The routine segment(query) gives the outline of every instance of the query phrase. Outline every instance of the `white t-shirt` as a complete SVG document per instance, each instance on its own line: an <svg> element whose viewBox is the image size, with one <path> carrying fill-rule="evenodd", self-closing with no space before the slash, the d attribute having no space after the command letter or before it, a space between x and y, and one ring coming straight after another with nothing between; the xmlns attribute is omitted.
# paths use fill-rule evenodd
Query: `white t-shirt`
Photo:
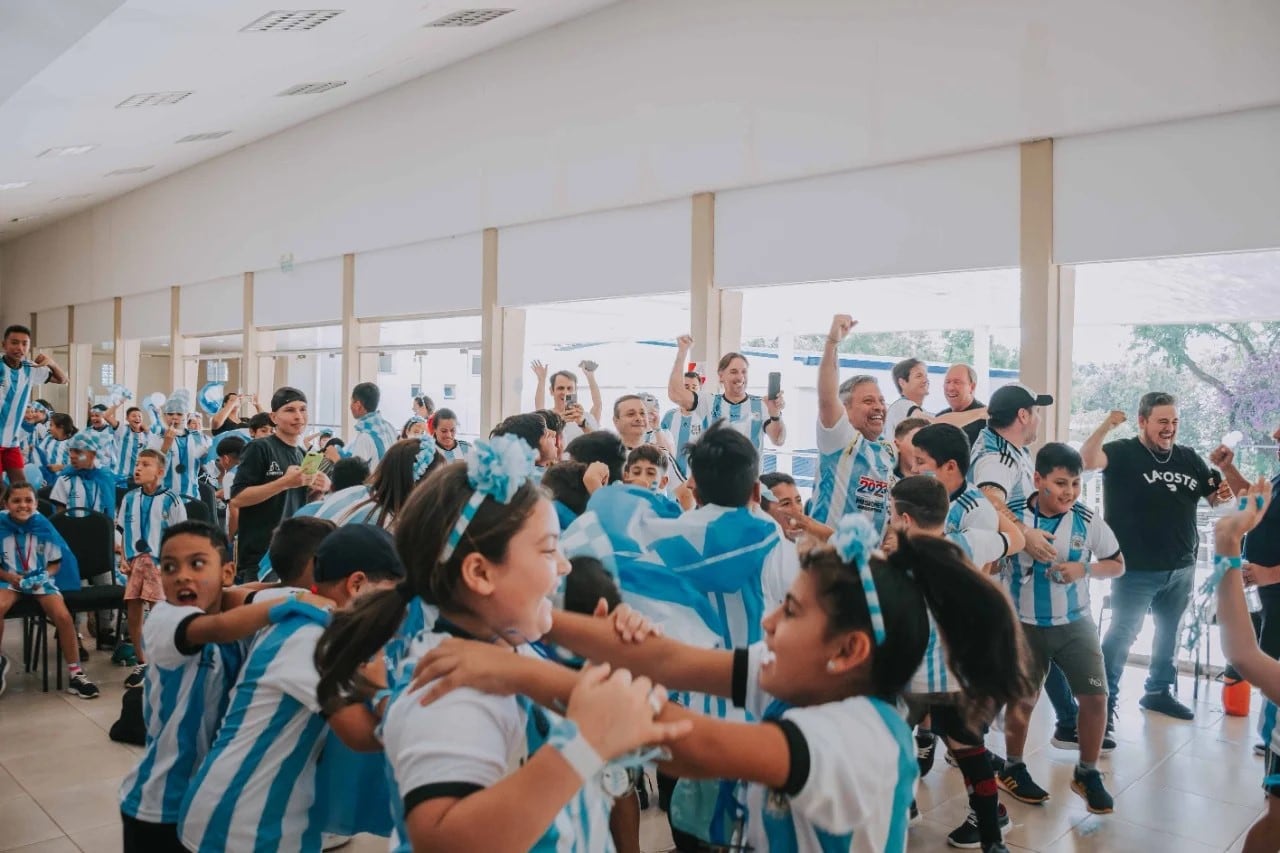
<svg viewBox="0 0 1280 853"><path fill-rule="evenodd" d="M883 436L884 441L892 441L895 436L895 431L898 424L905 419L918 415L928 417L928 413L918 404L904 397L900 397L889 406L886 412Z"/></svg>
<svg viewBox="0 0 1280 853"><path fill-rule="evenodd" d="M584 419L587 429L585 430L576 423L566 422L562 431L562 442L565 447L574 439L584 434L589 431L595 431L599 429L599 424L593 416L588 412L584 411Z"/></svg>
<svg viewBox="0 0 1280 853"><path fill-rule="evenodd" d="M733 684L734 700L756 719L775 719L788 740L791 758L789 777L782 790L770 790L758 783L748 785L746 843L755 851L879 853L906 850L909 811L918 774L913 738L899 710L881 701L862 696L805 708L789 708L759 688L759 675L764 644L759 643L735 653L746 658L745 666L735 664L735 672L746 676Z"/></svg>

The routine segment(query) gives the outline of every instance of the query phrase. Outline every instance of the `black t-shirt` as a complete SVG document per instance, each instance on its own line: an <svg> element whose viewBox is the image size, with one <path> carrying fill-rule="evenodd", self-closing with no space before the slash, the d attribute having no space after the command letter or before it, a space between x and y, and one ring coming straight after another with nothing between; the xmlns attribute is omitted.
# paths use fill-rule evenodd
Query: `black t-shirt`
<svg viewBox="0 0 1280 853"><path fill-rule="evenodd" d="M221 426L211 429L214 436L240 429L249 429L249 420L238 420L228 416Z"/></svg>
<svg viewBox="0 0 1280 853"><path fill-rule="evenodd" d="M1163 453L1153 453L1136 438L1108 442L1103 446L1108 462L1103 474L1104 516L1119 541L1128 571L1169 571L1195 565L1199 541L1196 520L1196 510L1200 500L1213 494L1221 481L1221 474L1211 470L1196 452L1184 445L1174 445L1165 462Z"/></svg>
<svg viewBox="0 0 1280 853"><path fill-rule="evenodd" d="M975 443L979 434L987 423L987 419L979 419L968 424L961 428L965 433L969 440L971 446ZM961 410L954 410L950 408L938 412L939 417L940 416L960 411L965 412L985 407L986 403L980 401L975 398L968 406Z"/></svg>
<svg viewBox="0 0 1280 853"><path fill-rule="evenodd" d="M257 565L268 548L274 527L307 502L308 490L304 485L280 493L261 503L241 509L239 515L239 569L250 575L256 575ZM282 477L290 466L301 465L304 455L302 448L290 445L274 435L251 441L243 450L231 493L233 498L249 487L266 484Z"/></svg>
<svg viewBox="0 0 1280 853"><path fill-rule="evenodd" d="M1280 565L1280 474L1271 480L1272 490L1272 500L1262 520L1255 529L1247 534L1244 544L1244 556L1248 561L1267 566Z"/></svg>

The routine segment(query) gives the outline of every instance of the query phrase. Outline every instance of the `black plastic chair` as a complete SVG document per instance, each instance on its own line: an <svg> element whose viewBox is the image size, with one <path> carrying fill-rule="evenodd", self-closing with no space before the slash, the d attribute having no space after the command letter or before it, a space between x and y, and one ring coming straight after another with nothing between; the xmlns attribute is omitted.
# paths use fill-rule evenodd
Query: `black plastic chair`
<svg viewBox="0 0 1280 853"><path fill-rule="evenodd" d="M37 498L37 511L47 518L52 518L58 511L57 506L49 500L44 498Z"/></svg>
<svg viewBox="0 0 1280 853"><path fill-rule="evenodd" d="M214 517L212 512L208 506L203 501L196 499L185 499L183 503L186 510L187 518L190 520L214 523Z"/></svg>
<svg viewBox="0 0 1280 853"><path fill-rule="evenodd" d="M208 508L210 512L210 518L216 525L218 522L218 502L216 496L216 489L213 484L206 482L201 482L199 486L200 499Z"/></svg>
<svg viewBox="0 0 1280 853"><path fill-rule="evenodd" d="M114 611L116 615L116 633L119 637L124 609L124 587L115 582L116 557L114 552L115 528L113 519L101 513L82 509L76 509L58 513L50 521L65 540L78 563L82 585L80 590L63 593L64 601L72 615L91 612ZM62 668L61 645L57 650L57 687L62 688ZM113 579L107 584L92 584L92 579L101 575L108 575Z"/></svg>

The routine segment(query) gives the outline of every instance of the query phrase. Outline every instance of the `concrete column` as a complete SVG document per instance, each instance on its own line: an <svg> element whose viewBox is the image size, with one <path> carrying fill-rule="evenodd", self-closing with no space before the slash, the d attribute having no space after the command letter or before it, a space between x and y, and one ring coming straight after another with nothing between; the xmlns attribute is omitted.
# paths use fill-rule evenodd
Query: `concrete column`
<svg viewBox="0 0 1280 853"><path fill-rule="evenodd" d="M349 253L343 256L342 309L342 368L343 386L342 391L344 398L350 394L352 388L361 381L360 374L360 325L355 315L355 254ZM344 436L350 436L353 429L353 420L348 406L342 406L342 415L341 431Z"/></svg>
<svg viewBox="0 0 1280 853"><path fill-rule="evenodd" d="M65 367L68 374L68 400L67 413L71 415L78 427L84 427L87 423L89 395L92 381L92 342L82 343L77 341L76 316L76 307L71 305L68 310L69 315L68 358Z"/></svg>
<svg viewBox="0 0 1280 853"><path fill-rule="evenodd" d="M498 229L485 229L482 236L481 327L481 421L477 431L484 436L502 419L503 405L503 311L498 302Z"/></svg>

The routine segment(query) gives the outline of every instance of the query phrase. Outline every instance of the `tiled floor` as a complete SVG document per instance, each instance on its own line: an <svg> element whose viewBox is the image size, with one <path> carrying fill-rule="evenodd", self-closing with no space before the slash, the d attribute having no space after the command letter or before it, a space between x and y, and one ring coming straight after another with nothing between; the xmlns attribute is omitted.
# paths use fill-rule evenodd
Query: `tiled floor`
<svg viewBox="0 0 1280 853"><path fill-rule="evenodd" d="M1109 788L1116 797L1115 815L1092 817L1068 786L1075 755L1049 746L1052 714L1045 702L1036 710L1027 762L1036 780L1053 794L1046 806L1025 806L1003 796L1014 822L1005 839L1013 849L1061 852L1157 850L1164 852L1241 850L1243 834L1262 810L1262 760L1252 754L1255 721L1223 716L1216 686L1202 693L1195 723L1181 723L1139 711L1135 704L1144 673L1130 667L1122 687L1123 705L1117 751L1102 764ZM105 654L92 654L88 669L103 690L100 699L87 702L63 693L41 694L39 679L21 672L19 623L8 623L3 647L12 665L8 691L0 700L0 851L19 850L29 853L109 853L120 850L117 788L141 750L112 743L105 733L119 713L124 670L111 667ZM947 850L945 835L966 817L967 803L959 774L939 760L917 794L924 817L911 831L911 851ZM654 808L642 816L642 846L647 853L671 847L664 816ZM356 853L386 850L385 840L365 836L344 849ZM1183 680L1183 695L1190 698L1191 681ZM1001 747L1000 735L992 735L991 746ZM1255 716L1261 701L1255 692L1253 704Z"/></svg>

